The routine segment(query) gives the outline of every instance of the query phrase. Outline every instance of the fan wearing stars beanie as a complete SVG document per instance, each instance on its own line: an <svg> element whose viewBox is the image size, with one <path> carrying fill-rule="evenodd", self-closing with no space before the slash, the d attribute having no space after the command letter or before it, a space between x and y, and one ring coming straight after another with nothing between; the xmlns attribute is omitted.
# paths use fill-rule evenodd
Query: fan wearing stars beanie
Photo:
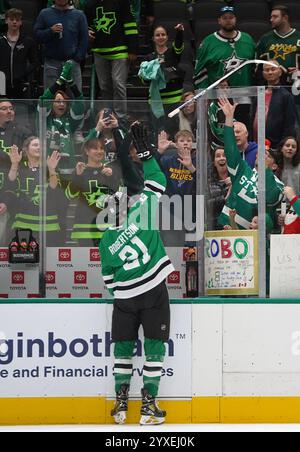
<svg viewBox="0 0 300 452"><path fill-rule="evenodd" d="M198 49L194 80L196 89L204 89L240 65L245 61L253 59L255 55L255 43L249 34L242 32L237 29L237 19L234 7L230 6L223 6L220 11L218 21L220 29L214 33L206 37ZM240 71L235 73L229 80L231 88L237 87L252 86L252 70L251 66L247 66Z"/></svg>

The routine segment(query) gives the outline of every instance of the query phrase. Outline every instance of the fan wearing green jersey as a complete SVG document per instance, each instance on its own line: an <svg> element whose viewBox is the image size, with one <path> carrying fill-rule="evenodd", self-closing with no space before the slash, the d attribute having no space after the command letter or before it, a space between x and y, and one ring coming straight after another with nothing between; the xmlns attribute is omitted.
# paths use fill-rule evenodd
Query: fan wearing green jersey
<svg viewBox="0 0 300 452"><path fill-rule="evenodd" d="M116 397L116 403L112 413L116 423L121 424L125 423L128 406L128 397L133 368L132 360L138 335L139 327L143 326L145 341L144 345L146 360L143 370L144 385L142 391L141 425L164 423L166 412L159 408L156 402L165 354L165 344L169 339L170 317L169 297L165 281L168 275L173 272L174 268L166 252L156 225L155 218L159 201L166 188L166 179L152 155L153 148L148 139L146 129L136 122L132 127L132 138L139 157L143 163L145 182L144 191L132 206L127 210L126 195L116 194L113 199L108 199L106 203L110 224L113 216L117 226L106 231L100 244L100 252L102 260L102 272L105 283L115 298L112 325L112 338L115 343L115 365L114 369Z"/></svg>
<svg viewBox="0 0 300 452"><path fill-rule="evenodd" d="M294 72L300 69L300 32L291 26L289 15L289 10L286 6L280 5L273 7L270 20L272 28L270 32L261 37L256 49L256 55L258 59L273 60L278 62L289 78L289 82L292 83L292 77Z"/></svg>
<svg viewBox="0 0 300 452"><path fill-rule="evenodd" d="M272 30L261 38L257 46L256 53L257 58L267 60L276 60L284 72L286 80L283 84L294 85L295 87L292 92L294 95L299 118L300 121L300 98L299 91L300 59L300 31L292 27L290 20L290 13L288 7L283 5L273 6L270 22L271 22Z"/></svg>
<svg viewBox="0 0 300 452"><path fill-rule="evenodd" d="M239 229L250 229L250 225L258 206L258 172L256 168L252 169L246 161L242 157L238 149L234 132L234 115L237 104L232 105L227 98L219 99L219 105L222 109L225 115L224 139L225 147L225 153L228 165L228 169L232 183L232 191L219 218L219 224L223 226L230 225L230 219L229 215L231 208L236 211L235 221ZM284 188L283 184L272 172L273 161L268 150L266 148L266 199L268 211L272 216L272 210L282 201L283 197L282 193Z"/></svg>
<svg viewBox="0 0 300 452"><path fill-rule="evenodd" d="M204 89L222 77L227 73L240 66L243 62L253 59L255 54L255 43L250 35L236 29L237 20L234 7L228 6L223 6L220 12L220 16L218 22L220 26L220 30L206 37L199 48L197 54L195 73L195 85L197 89ZM252 85L252 78L251 67L247 66L234 74L229 80L230 87L243 87Z"/></svg>

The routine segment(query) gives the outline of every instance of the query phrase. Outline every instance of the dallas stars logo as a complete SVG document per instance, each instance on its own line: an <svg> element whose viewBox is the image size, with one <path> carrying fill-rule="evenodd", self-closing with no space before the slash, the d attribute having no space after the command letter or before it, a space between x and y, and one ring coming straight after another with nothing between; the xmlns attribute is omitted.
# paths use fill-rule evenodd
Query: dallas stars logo
<svg viewBox="0 0 300 452"><path fill-rule="evenodd" d="M0 140L0 152L2 151L9 155L11 147L5 147L4 144L4 140Z"/></svg>
<svg viewBox="0 0 300 452"><path fill-rule="evenodd" d="M270 51L274 52L274 54L271 58L277 60L281 59L284 61L286 61L286 57L289 55L297 52L297 46L290 44L275 44L270 47Z"/></svg>
<svg viewBox="0 0 300 452"><path fill-rule="evenodd" d="M98 7L96 11L97 13L97 17L94 21L95 27L97 31L102 31L107 34L111 34L111 30L115 25L117 21L115 12L104 12L104 8L102 7Z"/></svg>
<svg viewBox="0 0 300 452"><path fill-rule="evenodd" d="M231 71L239 67L246 59L239 58L237 55L236 51L233 52L233 53L228 59L224 60L220 60L220 62L224 64L224 73L230 72Z"/></svg>
<svg viewBox="0 0 300 452"><path fill-rule="evenodd" d="M107 194L107 187L99 187L98 183L95 179L94 181L89 181L89 185L90 191L88 192L84 192L83 195L86 199L89 207L93 206L98 203L97 202L100 197L106 194Z"/></svg>

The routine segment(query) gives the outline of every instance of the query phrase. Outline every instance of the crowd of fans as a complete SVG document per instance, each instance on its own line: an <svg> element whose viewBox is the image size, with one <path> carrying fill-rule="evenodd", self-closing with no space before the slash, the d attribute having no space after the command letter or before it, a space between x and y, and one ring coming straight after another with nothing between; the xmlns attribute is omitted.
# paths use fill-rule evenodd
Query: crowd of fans
<svg viewBox="0 0 300 452"><path fill-rule="evenodd" d="M299 141L300 103L298 80L300 76L300 33L291 26L292 18L286 5L276 5L271 8L270 32L257 42L248 34L239 30L234 2L220 2L215 32L204 38L195 50L194 78L188 79L182 59L188 42L193 47L199 39L186 38L186 23L177 23L169 30L155 15L154 1L94 0L57 0L41 1L32 36L22 32L22 11L15 7L13 1L0 0L0 72L4 73L6 81L5 92L0 100L0 243L5 246L13 235L13 228L31 228L37 236L46 227L48 246L64 245L67 239L68 213L72 203L76 206L69 238L75 245L90 246L98 244L107 225L97 225L97 217L102 208L100 198L125 186L130 196L140 193L143 187L143 171L128 133L131 122L141 119L128 103L127 88L130 75L138 67L140 85L149 88L146 117L157 151L156 157L168 180L167 195L196 195L197 152L206 152L196 147L197 111L195 103L191 103L170 121L168 114L184 102L193 98L197 90L205 88L245 61L257 58L273 61L274 65L248 65L219 86L219 98L207 103L207 122L209 134L207 204L207 230L258 229L258 109L255 100L237 104L230 97L231 89L260 85L265 86L267 228L269 233L299 233L300 155ZM93 55L95 72L100 91L101 107L95 111L90 106L91 99L85 99L83 93L83 70L88 53ZM43 152L46 145L47 179L47 215L42 222L40 208L42 195L40 170ZM40 125L36 118L43 113L46 119L46 143L39 142ZM139 50L139 35L141 23L145 30L147 52ZM36 90L41 64L43 68L42 91ZM28 100L37 97L38 113L32 111ZM286 200L289 206L283 216L281 206ZM193 27L193 9L191 4L189 10L191 20L189 26ZM19 106L29 109L26 116Z"/></svg>

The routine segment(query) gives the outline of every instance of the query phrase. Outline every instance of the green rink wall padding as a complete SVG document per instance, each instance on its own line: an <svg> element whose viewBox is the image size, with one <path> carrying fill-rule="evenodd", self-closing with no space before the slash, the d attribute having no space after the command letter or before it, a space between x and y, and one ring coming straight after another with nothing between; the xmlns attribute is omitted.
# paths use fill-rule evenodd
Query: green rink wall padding
<svg viewBox="0 0 300 452"><path fill-rule="evenodd" d="M248 298L197 298L193 299L174 299L170 300L171 304L176 304L189 305L193 304L197 305L206 304L206 305L213 304L221 305L219 304L260 304L264 305L269 304L300 304L300 299L270 299ZM3 304L71 304L113 304L113 300L109 299L92 299L88 298L84 299L83 298L63 299L43 299L39 298L35 299L22 299L4 298L0 300L0 305Z"/></svg>

